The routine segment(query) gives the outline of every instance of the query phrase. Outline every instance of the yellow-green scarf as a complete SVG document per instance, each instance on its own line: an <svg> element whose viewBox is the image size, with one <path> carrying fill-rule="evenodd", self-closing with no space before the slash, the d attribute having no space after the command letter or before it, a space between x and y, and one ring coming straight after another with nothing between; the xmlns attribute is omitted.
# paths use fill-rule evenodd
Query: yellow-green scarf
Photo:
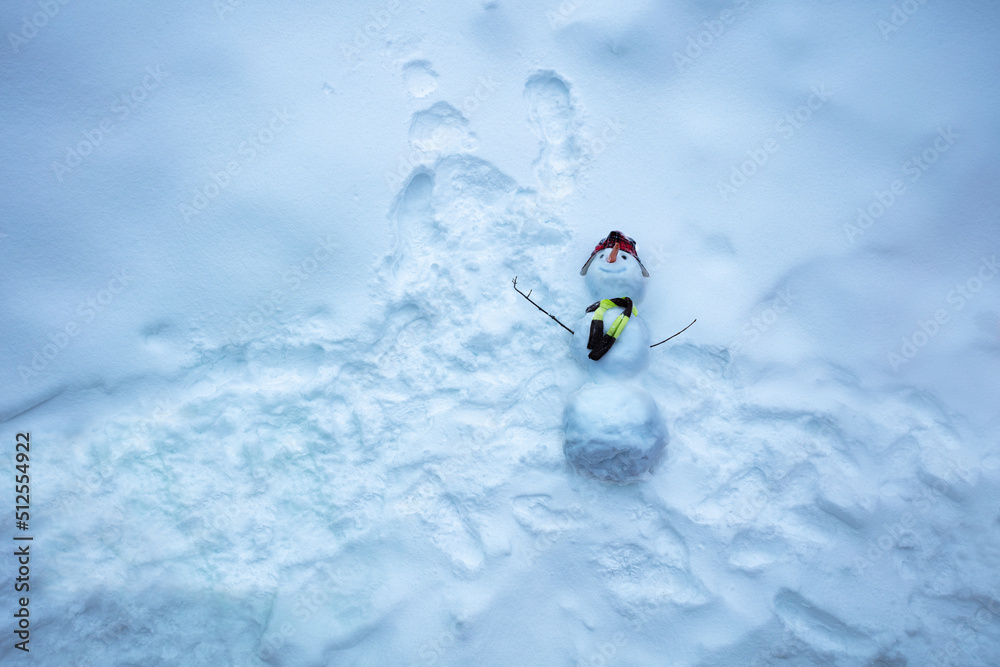
<svg viewBox="0 0 1000 667"><path fill-rule="evenodd" d="M593 304L587 308L586 312L593 312L587 349L591 350L589 358L593 360L599 360L609 351L624 329L633 312L637 314L632 301L628 296L623 298L603 299ZM603 317L608 308L619 307L624 308L624 312L618 315L607 332L604 332Z"/></svg>

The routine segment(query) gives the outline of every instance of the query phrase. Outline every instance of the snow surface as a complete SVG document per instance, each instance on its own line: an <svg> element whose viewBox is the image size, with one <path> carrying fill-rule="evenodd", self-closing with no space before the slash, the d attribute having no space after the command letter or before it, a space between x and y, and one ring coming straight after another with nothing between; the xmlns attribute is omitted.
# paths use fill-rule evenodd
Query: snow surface
<svg viewBox="0 0 1000 667"><path fill-rule="evenodd" d="M13 648L13 550L0 558L3 663L51 665L900 665L1000 663L1000 539L998 194L1000 7L996 1L657 2L557 1L281 3L230 0L153 3L14 1L2 4L0 239L0 415L5 479L11 480L15 433L31 431L31 654ZM589 302L578 271L597 241L616 228L633 237L651 277L641 314L655 340L699 322L653 354L646 381L666 420L671 441L649 482L617 487L575 474L563 455L562 409L587 378L571 357L569 335L510 289L513 276L548 311L572 321ZM14 533L13 490L8 487L3 526Z"/></svg>

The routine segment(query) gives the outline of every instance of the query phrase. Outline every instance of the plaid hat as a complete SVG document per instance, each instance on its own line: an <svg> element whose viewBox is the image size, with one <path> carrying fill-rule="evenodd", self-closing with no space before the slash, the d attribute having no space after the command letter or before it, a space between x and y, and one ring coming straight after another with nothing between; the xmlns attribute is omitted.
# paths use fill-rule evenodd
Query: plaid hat
<svg viewBox="0 0 1000 667"><path fill-rule="evenodd" d="M631 238L626 236L618 231L611 231L609 235L596 246L591 256L583 266L580 273L582 275L586 275L590 265L597 253L606 248L613 248L616 243L619 245L619 250L626 252L633 256L639 264L644 277L649 277L649 274L639 259L636 249L636 242Z"/></svg>

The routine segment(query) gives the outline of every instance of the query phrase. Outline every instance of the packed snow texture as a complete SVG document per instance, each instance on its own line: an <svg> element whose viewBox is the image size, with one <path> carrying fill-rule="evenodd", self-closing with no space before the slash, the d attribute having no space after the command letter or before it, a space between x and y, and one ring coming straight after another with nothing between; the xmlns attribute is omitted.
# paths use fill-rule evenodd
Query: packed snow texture
<svg viewBox="0 0 1000 667"><path fill-rule="evenodd" d="M2 471L12 480L15 433L31 432L31 653L13 648L13 549L0 557L3 662L45 665L976 665L1000 663L1000 538L998 197L1000 6L995 2L541 2L495 0L469 3L17 2L0 8L1 123L0 332ZM619 486L576 473L563 451L565 402L590 379L573 359L570 335L510 289L513 276L544 308L568 323L590 303L578 268L612 228L633 236L650 275L640 317L656 341L699 319L685 334L651 351L644 386L658 406L671 441L645 482ZM2 511L6 535L15 532L13 494Z"/></svg>
<svg viewBox="0 0 1000 667"><path fill-rule="evenodd" d="M650 394L641 387L611 382L603 384L589 383L571 395L564 412L564 425L565 435L564 450L569 461L580 472L595 478L618 483L628 483L648 480L650 467L655 464L667 443L667 435L657 406Z"/></svg>

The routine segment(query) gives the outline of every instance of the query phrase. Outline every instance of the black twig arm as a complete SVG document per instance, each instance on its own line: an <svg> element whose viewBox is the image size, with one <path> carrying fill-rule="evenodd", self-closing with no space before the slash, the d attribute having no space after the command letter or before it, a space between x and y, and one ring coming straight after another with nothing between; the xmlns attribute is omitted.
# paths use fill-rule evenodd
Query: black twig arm
<svg viewBox="0 0 1000 667"><path fill-rule="evenodd" d="M561 326L572 334L576 335L574 331L570 329L554 316L550 314L529 298L531 293L530 289L527 295L517 288L516 282L517 278L516 275L512 282L515 290L544 313L554 320Z"/></svg>
<svg viewBox="0 0 1000 667"><path fill-rule="evenodd" d="M651 348L666 342L682 333L692 326L697 320L695 319L688 325L683 329L664 340L650 346Z"/></svg>

